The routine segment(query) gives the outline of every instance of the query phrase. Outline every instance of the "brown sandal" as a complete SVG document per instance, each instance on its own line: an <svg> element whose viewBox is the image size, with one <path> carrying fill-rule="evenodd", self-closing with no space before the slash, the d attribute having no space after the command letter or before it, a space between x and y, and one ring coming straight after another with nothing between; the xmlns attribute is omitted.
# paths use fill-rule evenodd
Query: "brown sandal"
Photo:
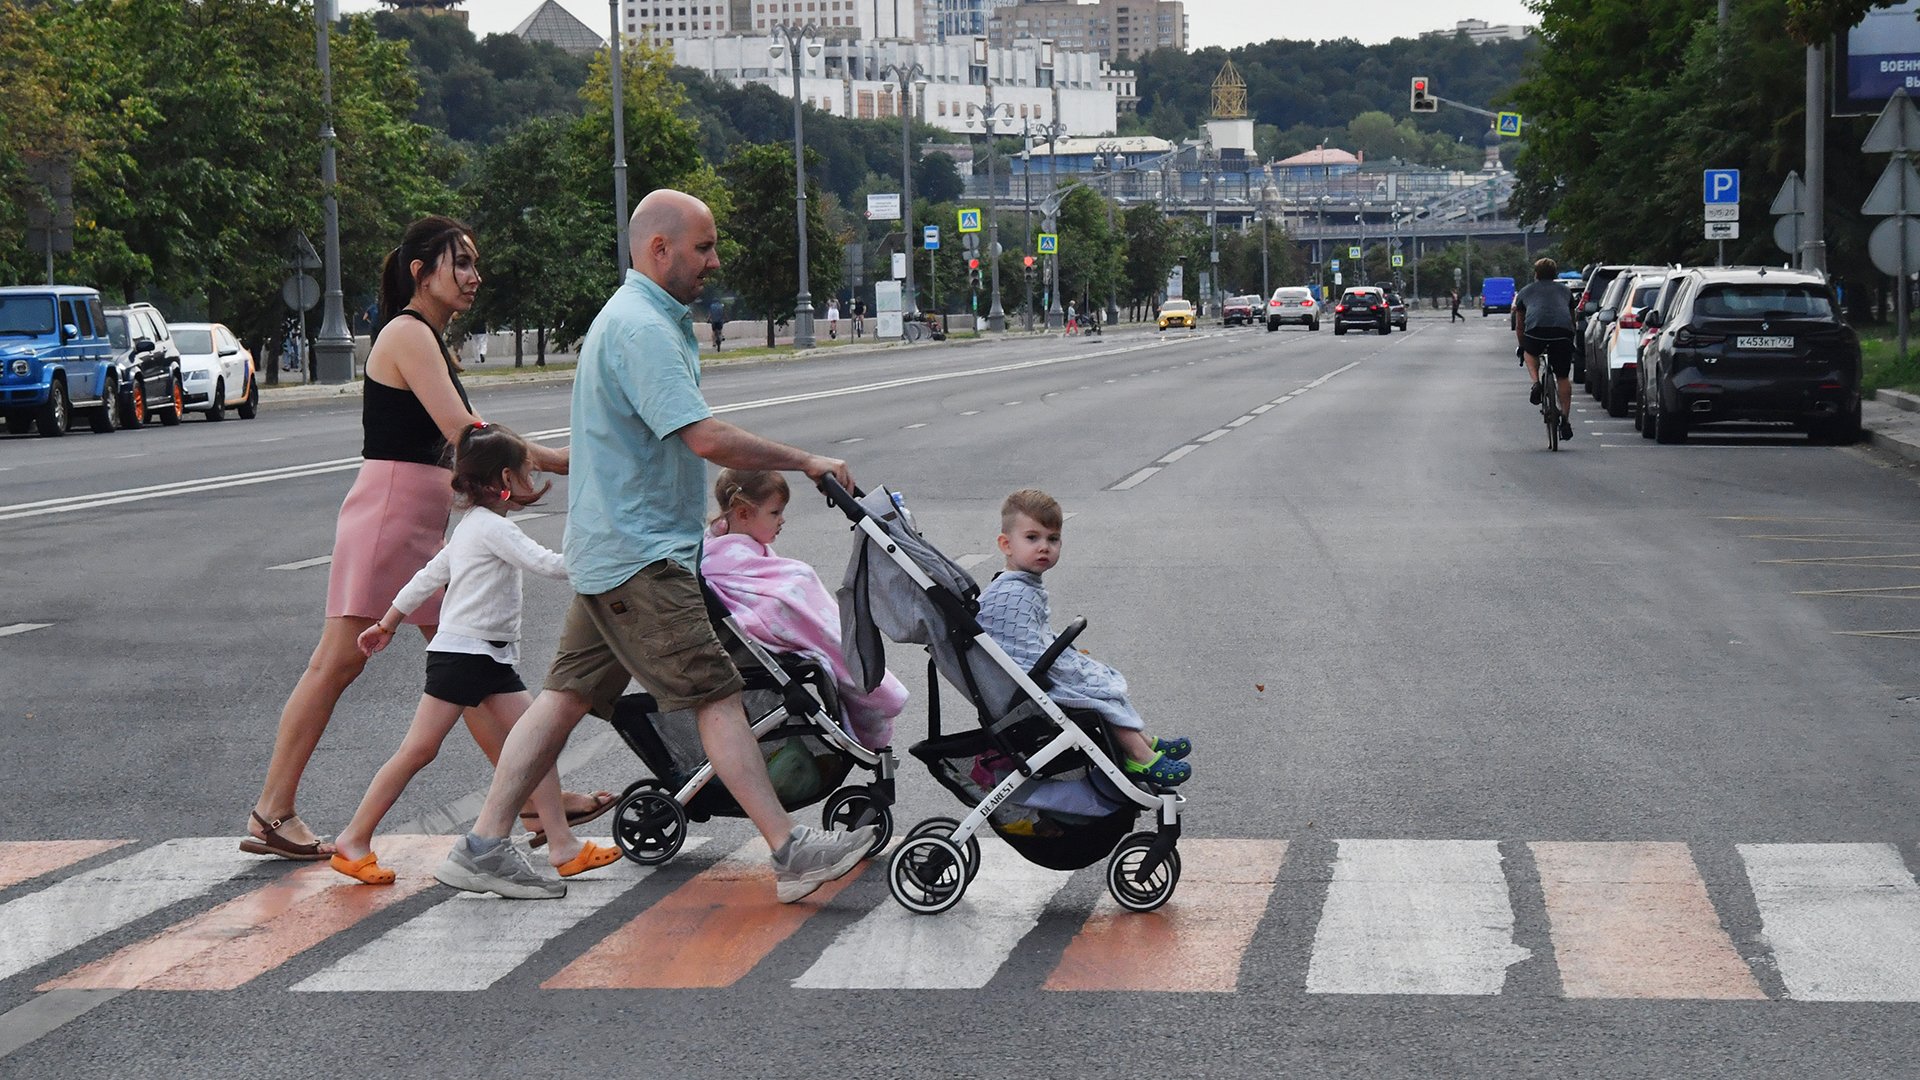
<svg viewBox="0 0 1920 1080"><path fill-rule="evenodd" d="M238 844L241 851L253 854L269 855L292 861L317 861L330 859L334 852L320 850L326 841L307 843L295 843L282 836L277 830L298 815L290 815L269 821L255 811L250 816L264 830L258 836L252 835Z"/></svg>
<svg viewBox="0 0 1920 1080"><path fill-rule="evenodd" d="M568 813L568 825L570 829L591 822L612 810L619 800L615 793L603 790L592 793L595 804L589 809ZM529 847L536 848L544 846L547 840L546 830L538 828L536 823L529 840ZM537 823L539 816L537 812L524 812L519 815L523 823L530 822Z"/></svg>

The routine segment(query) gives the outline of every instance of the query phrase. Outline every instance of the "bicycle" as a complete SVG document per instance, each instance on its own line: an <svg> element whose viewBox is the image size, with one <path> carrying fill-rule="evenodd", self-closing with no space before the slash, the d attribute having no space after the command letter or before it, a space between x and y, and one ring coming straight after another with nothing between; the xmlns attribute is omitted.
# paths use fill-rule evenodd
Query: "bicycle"
<svg viewBox="0 0 1920 1080"><path fill-rule="evenodd" d="M1540 409L1548 430L1548 443L1550 451L1557 451L1559 447L1562 416L1558 401L1557 379L1548 355L1543 353L1536 357L1537 367L1537 387L1540 399Z"/></svg>

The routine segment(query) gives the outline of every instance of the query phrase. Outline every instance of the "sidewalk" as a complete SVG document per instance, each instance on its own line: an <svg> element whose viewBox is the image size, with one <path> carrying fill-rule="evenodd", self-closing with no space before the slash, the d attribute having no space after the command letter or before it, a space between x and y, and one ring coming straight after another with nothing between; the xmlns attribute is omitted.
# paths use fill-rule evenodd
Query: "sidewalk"
<svg viewBox="0 0 1920 1080"><path fill-rule="evenodd" d="M1863 442L1909 461L1920 463L1920 396L1891 390L1880 390L1862 404Z"/></svg>

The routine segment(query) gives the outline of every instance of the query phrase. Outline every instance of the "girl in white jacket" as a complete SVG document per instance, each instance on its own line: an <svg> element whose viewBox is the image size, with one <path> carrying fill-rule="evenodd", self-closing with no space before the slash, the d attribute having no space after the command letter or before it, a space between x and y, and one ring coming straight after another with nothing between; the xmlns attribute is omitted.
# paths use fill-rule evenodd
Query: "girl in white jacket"
<svg viewBox="0 0 1920 1080"><path fill-rule="evenodd" d="M331 868L366 884L392 884L395 872L379 865L371 844L373 832L412 778L433 760L446 735L467 708L490 711L503 728L516 722L532 701L513 665L518 661L523 570L558 580L566 578L562 556L531 539L504 516L511 510L535 504L551 486L532 487L526 441L501 426L476 423L463 433L455 450L452 482L457 498L469 507L443 549L401 589L388 613L359 637L358 645L368 657L386 647L405 614L444 587L439 630L427 646L426 688L401 747L376 775L351 822L336 838ZM556 772L550 771L532 796L553 866L565 878L620 859L619 850L576 838L569 828Z"/></svg>

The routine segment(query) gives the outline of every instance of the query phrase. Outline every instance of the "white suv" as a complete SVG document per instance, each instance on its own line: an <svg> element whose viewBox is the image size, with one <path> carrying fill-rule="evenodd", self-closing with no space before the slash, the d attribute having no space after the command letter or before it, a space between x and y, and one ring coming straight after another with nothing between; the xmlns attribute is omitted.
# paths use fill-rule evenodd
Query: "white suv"
<svg viewBox="0 0 1920 1080"><path fill-rule="evenodd" d="M1296 323L1304 325L1311 331L1318 331L1320 322L1319 305L1307 287L1282 287L1277 289L1267 303L1266 324L1269 332L1277 331L1281 324Z"/></svg>

